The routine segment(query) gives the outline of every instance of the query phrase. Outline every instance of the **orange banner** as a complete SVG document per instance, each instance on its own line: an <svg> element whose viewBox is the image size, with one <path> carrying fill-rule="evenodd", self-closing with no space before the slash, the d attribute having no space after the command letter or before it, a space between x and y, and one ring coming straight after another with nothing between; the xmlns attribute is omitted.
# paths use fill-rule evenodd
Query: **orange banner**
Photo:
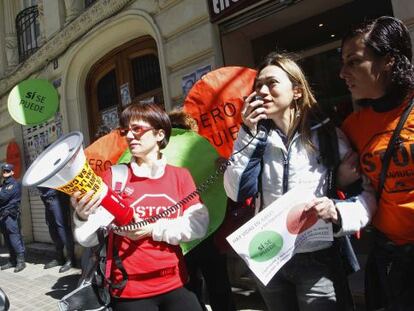
<svg viewBox="0 0 414 311"><path fill-rule="evenodd" d="M103 136L90 145L85 149L85 155L87 159L89 165L92 169L97 175L102 176L103 172L107 170L111 165L115 165L120 157L125 151L128 147L127 141L124 137L120 135L118 130L113 130L108 134Z"/></svg>
<svg viewBox="0 0 414 311"><path fill-rule="evenodd" d="M236 138L241 122L240 110L243 104L243 97L249 95L252 91L254 80L256 75L256 71L252 69L244 67L229 66L220 68L210 72L203 76L202 79L196 82L188 94L184 102L184 111L189 114L197 121L199 129L198 133L207 139L216 149L221 156L227 158L231 155L233 147L233 143Z"/></svg>

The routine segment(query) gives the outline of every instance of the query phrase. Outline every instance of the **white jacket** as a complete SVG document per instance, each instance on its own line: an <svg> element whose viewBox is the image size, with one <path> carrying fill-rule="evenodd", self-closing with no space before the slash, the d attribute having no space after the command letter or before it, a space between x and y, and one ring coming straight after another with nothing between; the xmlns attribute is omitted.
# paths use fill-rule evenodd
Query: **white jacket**
<svg viewBox="0 0 414 311"><path fill-rule="evenodd" d="M264 131L260 131L255 139L241 127L234 148L234 155L231 162L224 175L224 185L227 195L234 201L241 201L258 193L258 176L261 176L261 207L265 208L280 197L287 191L297 186L309 190L317 197L325 196L327 192L327 175L328 169L321 163L318 150L312 151L306 151L298 133L294 136L288 148L286 147L276 130L270 130L268 136ZM348 234L356 232L368 223L376 209L376 202L374 190L370 184L364 179L364 191L356 197L343 201L335 201L342 220L342 228L338 234ZM337 128L338 142L341 160L350 148L348 141L343 133ZM307 252L325 248L331 246L326 241L315 244L304 245L298 252ZM311 137L314 145L317 149L319 145L317 128L324 125L320 124L311 129ZM242 152L237 153L238 149Z"/></svg>

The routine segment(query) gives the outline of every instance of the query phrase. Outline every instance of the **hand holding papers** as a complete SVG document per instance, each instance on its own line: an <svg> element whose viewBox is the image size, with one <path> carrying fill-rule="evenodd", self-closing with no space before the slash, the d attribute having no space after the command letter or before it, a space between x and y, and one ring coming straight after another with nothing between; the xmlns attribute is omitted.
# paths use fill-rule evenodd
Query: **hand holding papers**
<svg viewBox="0 0 414 311"><path fill-rule="evenodd" d="M311 241L333 241L332 225L318 218L313 210L307 211L305 209L306 203L313 199L314 195L307 189L292 189L267 207L237 230L227 237L228 242L247 264L265 286L277 272L294 254L296 249L305 243Z"/></svg>

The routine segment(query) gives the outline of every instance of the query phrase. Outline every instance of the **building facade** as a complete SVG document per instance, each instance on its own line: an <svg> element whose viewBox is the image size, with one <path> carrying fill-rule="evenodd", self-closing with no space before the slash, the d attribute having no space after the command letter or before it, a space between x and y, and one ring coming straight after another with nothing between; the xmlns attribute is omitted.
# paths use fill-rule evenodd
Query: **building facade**
<svg viewBox="0 0 414 311"><path fill-rule="evenodd" d="M277 48L297 53L321 102L341 117L352 107L345 87L338 77L340 37L351 23L382 15L393 15L403 20L414 36L414 5L411 0L176 0L2 0L0 7L0 161L6 161L8 145L16 141L22 154L23 172L42 150L64 133L79 129L85 136L84 146L90 144L102 130L117 127L119 113L134 97L143 102L161 102L167 110L181 105L189 88L204 73L224 65L255 66L265 54ZM60 96L59 110L51 120L36 126L22 126L11 119L7 109L8 94L17 83L30 78L45 79L54 84ZM51 242L44 219L44 208L35 189L25 189L22 204L22 229L26 241Z"/></svg>

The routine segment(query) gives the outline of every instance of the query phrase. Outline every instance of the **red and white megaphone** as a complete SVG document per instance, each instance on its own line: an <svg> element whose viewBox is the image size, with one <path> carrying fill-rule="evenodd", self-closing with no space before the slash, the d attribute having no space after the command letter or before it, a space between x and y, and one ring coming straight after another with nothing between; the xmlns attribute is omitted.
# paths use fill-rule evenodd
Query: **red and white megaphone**
<svg viewBox="0 0 414 311"><path fill-rule="evenodd" d="M118 225L127 225L133 218L133 209L123 202L119 195L113 192L93 171L86 160L82 145L83 139L82 133L78 132L72 132L63 136L43 151L31 165L23 177L23 186L36 186L52 188L71 195L79 190L83 195L91 190L95 190L96 194L104 196L100 206L95 213L89 216L88 220L80 229L79 235L86 237L97 230L100 226L105 226L113 222Z"/></svg>

